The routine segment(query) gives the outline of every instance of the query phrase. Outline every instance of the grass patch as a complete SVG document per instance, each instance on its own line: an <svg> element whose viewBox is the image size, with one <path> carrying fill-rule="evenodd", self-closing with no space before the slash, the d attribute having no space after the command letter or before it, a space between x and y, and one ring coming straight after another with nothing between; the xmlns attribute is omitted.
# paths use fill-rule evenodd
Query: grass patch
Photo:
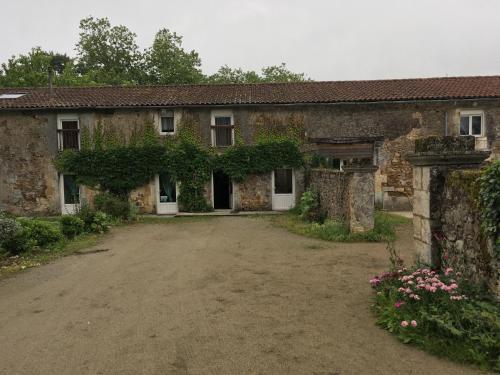
<svg viewBox="0 0 500 375"><path fill-rule="evenodd" d="M341 242L368 242L391 241L396 239L395 226L411 223L411 219L406 218L380 211L375 212L375 219L374 229L363 233L350 233L347 225L341 222L330 220L326 220L323 224L304 221L298 215L295 210L282 215L278 215L272 218L273 223L294 233L305 236L328 241Z"/></svg>
<svg viewBox="0 0 500 375"><path fill-rule="evenodd" d="M101 234L82 234L71 240L65 239L49 246L23 253L17 256L9 256L5 254L0 254L0 278L1 278L26 269L42 265L64 256L69 255L75 252L95 245L101 241L104 236Z"/></svg>

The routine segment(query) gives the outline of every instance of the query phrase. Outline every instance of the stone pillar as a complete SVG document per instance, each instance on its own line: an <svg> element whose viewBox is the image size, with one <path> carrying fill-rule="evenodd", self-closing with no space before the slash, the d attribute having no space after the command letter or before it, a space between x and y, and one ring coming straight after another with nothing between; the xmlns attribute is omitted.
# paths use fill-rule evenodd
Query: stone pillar
<svg viewBox="0 0 500 375"><path fill-rule="evenodd" d="M440 221L441 193L443 189L446 173L451 169L477 168L490 154L486 151L474 151L475 137L430 137L415 141L415 152L408 155L407 158L413 166L413 213L414 235L414 245L420 261L435 267L439 267L439 247L437 241L434 237L434 233L440 229Z"/></svg>
<svg viewBox="0 0 500 375"><path fill-rule="evenodd" d="M373 229L374 225L375 191L375 173L379 167L369 164L360 164L352 163L343 167L344 172L349 175L348 196L348 208L347 216L349 227L351 232L364 232Z"/></svg>

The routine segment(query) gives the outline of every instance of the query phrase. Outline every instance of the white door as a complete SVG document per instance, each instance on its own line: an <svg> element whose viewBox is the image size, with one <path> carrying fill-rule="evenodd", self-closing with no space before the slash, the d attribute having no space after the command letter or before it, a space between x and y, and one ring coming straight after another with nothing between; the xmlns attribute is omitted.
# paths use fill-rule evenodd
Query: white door
<svg viewBox="0 0 500 375"><path fill-rule="evenodd" d="M177 201L178 191L178 184L174 182L168 174L160 174L155 177L157 210L157 214L174 214L178 213L178 205Z"/></svg>
<svg viewBox="0 0 500 375"><path fill-rule="evenodd" d="M272 198L272 210L289 210L295 206L295 181L294 172L292 168L281 168L275 169L272 173L272 187L273 191Z"/></svg>
<svg viewBox="0 0 500 375"><path fill-rule="evenodd" d="M61 201L61 212L63 215L74 214L76 213L80 204L80 186L76 182L75 175L64 175L60 174L59 185Z"/></svg>

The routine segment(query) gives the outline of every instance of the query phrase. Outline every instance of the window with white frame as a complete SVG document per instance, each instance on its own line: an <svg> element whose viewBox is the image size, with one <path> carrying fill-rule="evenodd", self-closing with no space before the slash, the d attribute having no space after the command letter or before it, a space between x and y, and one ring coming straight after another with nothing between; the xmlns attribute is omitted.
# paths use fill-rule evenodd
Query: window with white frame
<svg viewBox="0 0 500 375"><path fill-rule="evenodd" d="M168 110L161 110L160 115L160 134L167 135L171 135L175 134L175 120L174 111Z"/></svg>
<svg viewBox="0 0 500 375"><path fill-rule="evenodd" d="M80 135L79 120L78 116L74 115L59 115L58 118L58 123L57 127L58 131L58 147L60 151L70 149L80 150Z"/></svg>
<svg viewBox="0 0 500 375"><path fill-rule="evenodd" d="M480 137L483 135L484 121L484 112L475 110L473 111L460 111L460 135L465 136L473 136Z"/></svg>
<svg viewBox="0 0 500 375"><path fill-rule="evenodd" d="M222 110L218 111L213 111L211 118L211 128L212 146L217 147L226 147L230 146L234 144L234 120L233 115L231 110Z"/></svg>

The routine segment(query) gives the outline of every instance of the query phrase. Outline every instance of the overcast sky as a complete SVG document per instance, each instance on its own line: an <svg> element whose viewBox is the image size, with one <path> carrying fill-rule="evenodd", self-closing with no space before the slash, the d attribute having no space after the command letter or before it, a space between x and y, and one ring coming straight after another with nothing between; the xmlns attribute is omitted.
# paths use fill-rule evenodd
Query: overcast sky
<svg viewBox="0 0 500 375"><path fill-rule="evenodd" d="M124 24L136 33L140 48L149 47L156 31L164 26L184 36L184 48L199 51L205 73L213 73L222 65L257 70L261 67L286 62L291 70L304 73L316 80L333 80L500 74L500 0L291 0L220 0L216 1L172 0L0 0L0 62L14 54L25 53L34 45L74 56L74 46L77 40L79 20L87 16L108 17L113 25Z"/></svg>

